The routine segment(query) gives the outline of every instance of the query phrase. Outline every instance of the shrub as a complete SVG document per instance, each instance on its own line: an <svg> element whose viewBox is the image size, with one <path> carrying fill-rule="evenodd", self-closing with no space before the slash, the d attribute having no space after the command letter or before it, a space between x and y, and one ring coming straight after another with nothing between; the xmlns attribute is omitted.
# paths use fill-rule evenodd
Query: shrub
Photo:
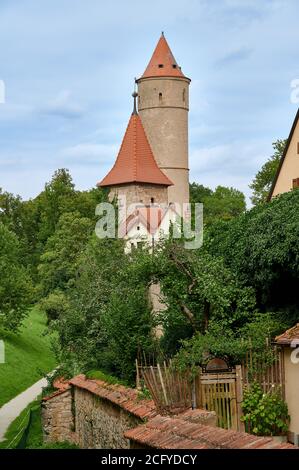
<svg viewBox="0 0 299 470"><path fill-rule="evenodd" d="M278 392L276 391L264 393L259 384L253 383L250 388L245 390L242 406L244 415L241 419L245 422L246 430L253 434L266 436L283 435L288 431L289 418L287 405L281 398Z"/></svg>

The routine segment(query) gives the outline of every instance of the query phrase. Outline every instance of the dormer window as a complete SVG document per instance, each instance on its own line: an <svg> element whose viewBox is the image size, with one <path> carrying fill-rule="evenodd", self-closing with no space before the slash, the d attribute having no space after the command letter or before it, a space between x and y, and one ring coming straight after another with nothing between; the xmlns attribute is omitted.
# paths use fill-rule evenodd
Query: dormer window
<svg viewBox="0 0 299 470"><path fill-rule="evenodd" d="M173 69L176 69L178 67L176 66L178 65L174 64L172 65Z"/></svg>
<svg viewBox="0 0 299 470"><path fill-rule="evenodd" d="M158 64L159 69L160 68L163 68L165 66L162 64Z"/></svg>

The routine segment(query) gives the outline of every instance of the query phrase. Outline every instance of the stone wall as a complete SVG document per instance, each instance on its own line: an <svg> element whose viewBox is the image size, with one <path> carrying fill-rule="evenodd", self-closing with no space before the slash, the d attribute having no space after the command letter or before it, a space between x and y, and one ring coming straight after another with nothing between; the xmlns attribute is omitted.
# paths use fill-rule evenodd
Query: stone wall
<svg viewBox="0 0 299 470"><path fill-rule="evenodd" d="M110 188L109 199L111 202L114 198L125 197L126 199L126 209L130 214L129 207L130 205L140 203L147 205L151 204L153 198L155 204L168 204L167 190L167 186L148 184L144 183L142 184L134 183L136 184L131 183L131 184L115 186Z"/></svg>
<svg viewBox="0 0 299 470"><path fill-rule="evenodd" d="M78 445L82 448L115 449L122 449L129 448L129 440L124 437L124 432L144 422L139 418L135 417L119 406L114 404L95 395L88 391L76 387L74 396L75 400L75 427L78 440Z"/></svg>
<svg viewBox="0 0 299 470"><path fill-rule="evenodd" d="M45 443L54 442L61 442L65 441L76 442L76 436L74 432L74 419L72 407L72 391L70 388L66 390L57 392L51 396L43 399L42 404L42 418L43 438Z"/></svg>

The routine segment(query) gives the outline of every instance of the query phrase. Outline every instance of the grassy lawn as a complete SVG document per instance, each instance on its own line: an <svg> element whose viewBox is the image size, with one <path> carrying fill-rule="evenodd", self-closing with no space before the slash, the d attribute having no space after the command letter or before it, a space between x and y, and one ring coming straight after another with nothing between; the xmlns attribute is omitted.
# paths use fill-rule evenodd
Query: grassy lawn
<svg viewBox="0 0 299 470"><path fill-rule="evenodd" d="M0 329L0 339L3 339L5 343L5 364L0 364L0 407L8 401L37 381L55 367L55 358L50 347L50 336L43 336L46 323L46 317L37 308L33 308L29 315L25 320L20 330L17 334L4 331Z"/></svg>

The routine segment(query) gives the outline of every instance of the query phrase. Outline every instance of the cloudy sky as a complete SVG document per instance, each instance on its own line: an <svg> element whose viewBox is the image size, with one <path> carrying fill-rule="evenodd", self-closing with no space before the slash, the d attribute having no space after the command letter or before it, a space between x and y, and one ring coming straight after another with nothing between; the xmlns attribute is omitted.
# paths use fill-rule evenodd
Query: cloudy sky
<svg viewBox="0 0 299 470"><path fill-rule="evenodd" d="M214 188L219 184L235 187L250 195L248 185L259 168L271 153L273 140L287 137L298 106L291 99L291 81L299 78L299 0L150 0L109 0L0 0L0 78L6 85L6 103L0 105L0 187L27 198L36 196L57 168L68 167L79 189L88 189L103 177L114 161L132 109L133 78L142 74L163 29L175 56L184 73L192 79L190 95L190 179Z"/></svg>

